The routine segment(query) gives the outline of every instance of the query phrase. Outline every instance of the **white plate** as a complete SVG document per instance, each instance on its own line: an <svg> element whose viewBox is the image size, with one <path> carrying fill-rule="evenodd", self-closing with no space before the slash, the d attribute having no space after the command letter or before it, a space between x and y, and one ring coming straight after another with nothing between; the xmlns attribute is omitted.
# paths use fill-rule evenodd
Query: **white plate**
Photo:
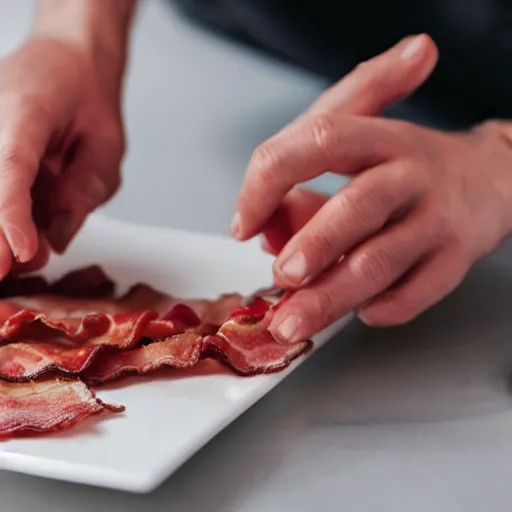
<svg viewBox="0 0 512 512"><path fill-rule="evenodd" d="M135 492L148 492L154 489L185 461L221 430L267 393L298 365L312 354L297 359L286 371L276 374L246 378L229 374L188 374L170 370L152 378L134 378L97 393L105 401L124 404L128 408L124 414L86 422L67 432L44 437L13 440L0 444L0 468L45 477ZM48 276L57 276L67 270L98 262L125 288L138 281L143 281L172 294L187 297L215 297L223 292L238 291L245 294L270 283L271 260L254 244L239 244L227 238L123 223L99 216L91 219L66 256L52 261L47 271ZM349 321L347 317L315 337L315 350Z"/></svg>

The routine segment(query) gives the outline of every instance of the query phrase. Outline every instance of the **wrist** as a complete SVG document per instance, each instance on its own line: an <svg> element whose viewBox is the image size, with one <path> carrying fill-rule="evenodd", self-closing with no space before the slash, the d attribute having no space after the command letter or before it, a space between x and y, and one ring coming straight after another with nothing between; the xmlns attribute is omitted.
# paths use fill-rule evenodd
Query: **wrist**
<svg viewBox="0 0 512 512"><path fill-rule="evenodd" d="M50 39L74 46L81 51L85 52L93 64L109 93L119 96L127 55L130 27L137 0L117 0L113 1L97 0L38 0L37 4L36 15L30 37L32 39Z"/></svg>

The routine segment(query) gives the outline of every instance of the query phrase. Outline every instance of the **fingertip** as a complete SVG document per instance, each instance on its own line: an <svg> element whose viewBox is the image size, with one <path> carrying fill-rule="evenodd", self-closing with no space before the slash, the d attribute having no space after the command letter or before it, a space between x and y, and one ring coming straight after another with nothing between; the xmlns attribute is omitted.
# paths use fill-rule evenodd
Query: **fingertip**
<svg viewBox="0 0 512 512"><path fill-rule="evenodd" d="M73 212L62 212L54 217L51 222L46 234L48 240L53 249L58 253L63 253L66 249L74 236L78 229L76 220Z"/></svg>
<svg viewBox="0 0 512 512"><path fill-rule="evenodd" d="M21 263L17 263L12 267L11 271L14 275L18 275L38 270L45 266L49 260L50 254L50 249L49 244L45 236L40 233L39 236L38 247L37 252L33 258L29 262L20 264Z"/></svg>
<svg viewBox="0 0 512 512"><path fill-rule="evenodd" d="M273 337L281 344L286 345L290 345L307 339L307 332L306 334L303 316L288 307L288 303L276 311L272 317L268 328Z"/></svg>
<svg viewBox="0 0 512 512"><path fill-rule="evenodd" d="M438 57L438 50L437 46L431 37L427 34L421 34L409 37L400 42L398 46L400 53L400 58L414 67L420 66L422 69L425 68L422 74L428 74L437 63Z"/></svg>
<svg viewBox="0 0 512 512"><path fill-rule="evenodd" d="M239 240L240 240L242 226L241 228L241 217L239 211L236 211L232 219L230 226L230 230L233 237Z"/></svg>
<svg viewBox="0 0 512 512"><path fill-rule="evenodd" d="M13 223L7 223L3 229L5 237L5 240L8 244L12 255L17 262L22 263L27 263L34 257L37 252L38 246L38 239L37 230L32 220L22 228Z"/></svg>
<svg viewBox="0 0 512 512"><path fill-rule="evenodd" d="M425 33L418 35L422 39L427 51L433 56L438 57L439 50L437 45L433 39L429 34Z"/></svg>

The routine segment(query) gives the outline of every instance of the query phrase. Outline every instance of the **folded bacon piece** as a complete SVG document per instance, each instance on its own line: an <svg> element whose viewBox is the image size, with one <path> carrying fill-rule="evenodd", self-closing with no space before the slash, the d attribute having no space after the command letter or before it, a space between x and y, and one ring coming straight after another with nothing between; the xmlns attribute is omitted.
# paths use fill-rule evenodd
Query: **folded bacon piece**
<svg viewBox="0 0 512 512"><path fill-rule="evenodd" d="M88 417L103 412L123 412L125 407L114 405L106 404L96 397L92 391L80 380L54 378L48 380L19 384L0 382L0 438L7 438L29 433L45 433L69 428Z"/></svg>
<svg viewBox="0 0 512 512"><path fill-rule="evenodd" d="M308 340L290 345L285 345L278 343L268 330L265 319L247 316L236 316L223 324L215 335L206 336L203 341L203 351L211 357L216 357L240 375L251 375L271 373L279 371L287 367L291 361L308 351L312 346L312 342Z"/></svg>

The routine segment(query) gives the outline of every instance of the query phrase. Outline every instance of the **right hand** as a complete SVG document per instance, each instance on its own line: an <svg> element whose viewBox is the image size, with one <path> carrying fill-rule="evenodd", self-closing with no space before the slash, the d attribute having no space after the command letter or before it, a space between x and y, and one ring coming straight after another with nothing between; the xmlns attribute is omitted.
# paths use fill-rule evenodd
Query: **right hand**
<svg viewBox="0 0 512 512"><path fill-rule="evenodd" d="M45 264L51 247L57 252L63 252L88 215L112 196L119 187L121 162L124 150L124 136L121 117L119 92L114 92L106 73L96 63L91 52L77 45L52 38L38 37L32 39L0 62L0 280L10 272L32 270Z"/></svg>

